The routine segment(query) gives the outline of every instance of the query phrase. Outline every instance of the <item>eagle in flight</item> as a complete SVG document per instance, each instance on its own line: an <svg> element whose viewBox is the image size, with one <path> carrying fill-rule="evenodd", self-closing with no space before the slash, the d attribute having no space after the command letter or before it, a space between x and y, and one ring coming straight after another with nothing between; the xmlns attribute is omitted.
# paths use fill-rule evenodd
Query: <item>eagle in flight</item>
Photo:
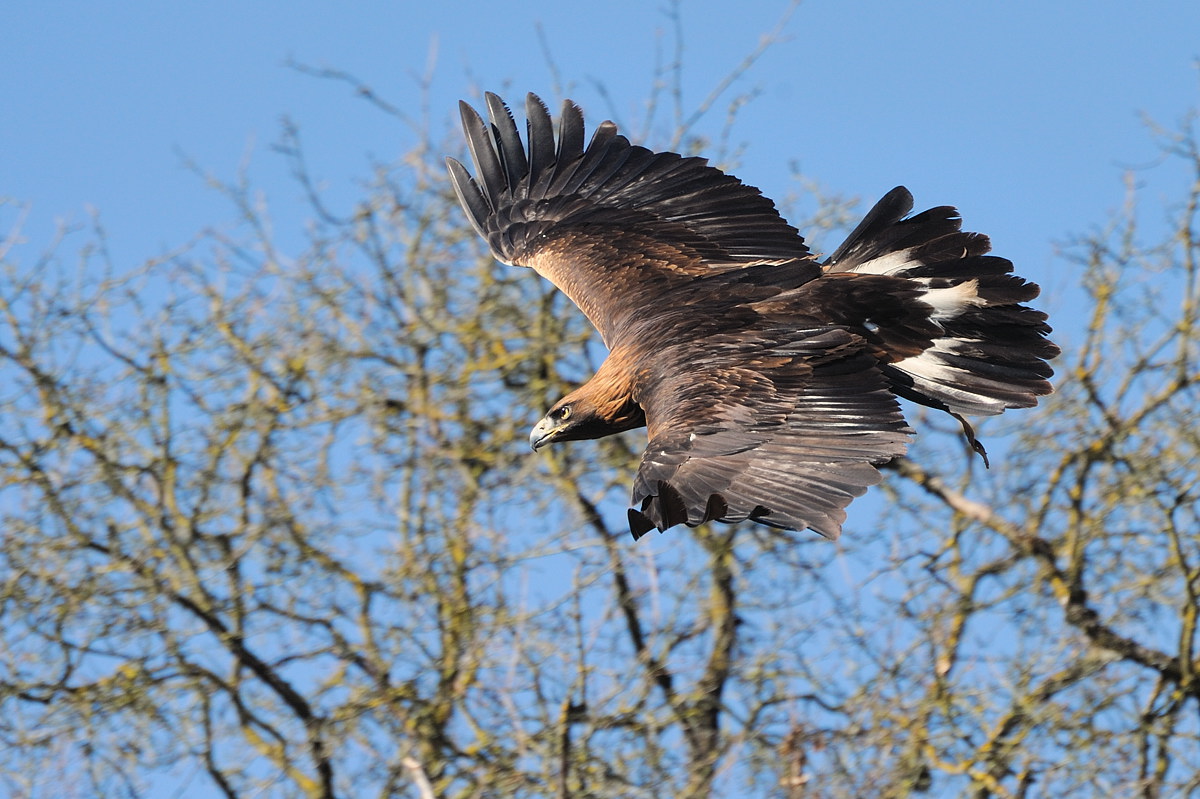
<svg viewBox="0 0 1200 799"><path fill-rule="evenodd" d="M477 176L452 157L447 159L452 184L469 220L500 262L532 268L572 299L600 333L610 353L593 378L552 406L529 436L534 450L553 442L597 438L646 425L649 440L634 482L628 524L634 537L681 524L751 520L783 529L811 529L828 538L838 537L848 504L882 478L876 466L903 454L911 434L896 397L952 413L977 451L984 454L962 414L995 415L1008 408L1030 407L1051 391L1049 359L1057 355L1044 314L1022 304L1038 295L1039 287L1012 274L1011 261L991 255L987 236L962 231L956 208L940 206L909 217L913 198L903 186L889 192L830 256L820 261L762 193L699 159L632 145L609 120L598 125L586 146L582 111L569 100L563 104L556 137L549 112L538 96L527 96L527 147L502 99L487 93L487 122L468 104L460 103L463 127Z"/></svg>

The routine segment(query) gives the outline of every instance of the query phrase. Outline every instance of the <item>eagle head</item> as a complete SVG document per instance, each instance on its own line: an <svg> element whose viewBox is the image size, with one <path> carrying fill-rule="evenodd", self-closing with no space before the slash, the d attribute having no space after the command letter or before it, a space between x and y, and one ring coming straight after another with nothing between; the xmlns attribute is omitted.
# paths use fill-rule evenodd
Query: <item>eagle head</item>
<svg viewBox="0 0 1200 799"><path fill-rule="evenodd" d="M645 425L645 416L641 407L629 396L611 399L595 396L590 389L591 382L555 403L530 432L530 445L535 451L550 443L564 441L595 439Z"/></svg>

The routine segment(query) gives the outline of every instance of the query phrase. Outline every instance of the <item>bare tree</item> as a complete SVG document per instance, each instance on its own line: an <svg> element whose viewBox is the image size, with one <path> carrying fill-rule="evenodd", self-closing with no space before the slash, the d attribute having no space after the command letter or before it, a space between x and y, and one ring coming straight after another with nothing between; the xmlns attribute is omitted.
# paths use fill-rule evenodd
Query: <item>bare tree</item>
<svg viewBox="0 0 1200 799"><path fill-rule="evenodd" d="M1200 794L1195 641L1200 573L1197 225L1200 154L1190 127L1167 144L1195 179L1168 238L1142 243L1135 208L1075 248L1092 318L1060 362L1061 389L1045 412L1024 414L988 481L973 481L953 435L924 437L888 479L893 508L876 527L851 530L840 544L751 526L717 526L631 542L623 525L625 489L640 446L637 433L530 457L520 445L529 421L597 365L596 341L569 302L524 272L494 264L467 229L441 176L440 148L423 139L400 165L380 168L359 204L344 213L327 207L306 171L298 132L288 130L281 149L314 202L304 246L289 252L244 181L222 186L242 222L124 274L107 260L103 230L74 234L31 257L12 229L0 245L0 513L4 514L0 574L0 778L8 795L152 796L164 784L210 796L562 797L971 795L1175 796ZM77 262L63 254L81 237Z"/></svg>

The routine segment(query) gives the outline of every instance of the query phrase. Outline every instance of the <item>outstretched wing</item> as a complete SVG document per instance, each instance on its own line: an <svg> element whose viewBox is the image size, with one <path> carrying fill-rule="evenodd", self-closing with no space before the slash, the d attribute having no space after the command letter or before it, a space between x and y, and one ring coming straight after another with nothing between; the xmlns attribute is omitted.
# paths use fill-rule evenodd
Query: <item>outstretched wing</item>
<svg viewBox="0 0 1200 799"><path fill-rule="evenodd" d="M651 438L634 483L630 526L635 538L656 527L661 531L681 522L693 526L711 520L734 522L748 519L787 529L812 529L829 538L838 537L848 504L881 478L874 465L903 454L911 432L884 377L862 339L841 327L792 332L793 340L760 342L755 352L730 338L730 357L684 369L675 369L641 401L646 411Z"/></svg>
<svg viewBox="0 0 1200 799"><path fill-rule="evenodd" d="M452 184L473 226L489 245L496 258L508 264L533 267L563 291L583 310L607 341L629 314L654 308L656 300L683 282L756 263L811 262L811 278L821 273L798 232L781 218L771 201L754 188L696 158L634 146L608 121L599 124L585 149L582 113L571 101L564 103L556 139L547 108L531 93L526 102L528 147L524 147L511 114L500 98L489 92L486 96L490 125L467 103L460 103L464 130L477 174L475 179L459 161L447 158Z"/></svg>
<svg viewBox="0 0 1200 799"><path fill-rule="evenodd" d="M1013 274L1013 263L992 254L988 236L961 231L962 221L956 208L943 205L906 218L914 199L904 187L897 187L881 199L823 266L828 275L806 287L815 302L827 304L847 297L851 285L871 276L901 278L918 291L914 298L927 307L934 332L920 348L887 346L895 331L879 331L888 362L882 369L898 395L922 404L957 414L995 415L1008 408L1032 407L1053 389L1048 379L1054 374L1048 362L1059 354L1059 348L1046 338L1050 331L1046 315L1023 304L1039 295L1039 286ZM960 418L970 440L970 427Z"/></svg>

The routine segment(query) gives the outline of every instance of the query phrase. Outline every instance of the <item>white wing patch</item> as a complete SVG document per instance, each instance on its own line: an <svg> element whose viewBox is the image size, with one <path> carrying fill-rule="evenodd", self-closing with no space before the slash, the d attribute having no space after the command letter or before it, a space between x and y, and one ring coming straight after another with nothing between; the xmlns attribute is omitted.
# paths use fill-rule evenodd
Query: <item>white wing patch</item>
<svg viewBox="0 0 1200 799"><path fill-rule="evenodd" d="M966 412L984 415L998 414L1011 405L1003 399L990 396L986 389L994 382L952 364L941 356L959 356L969 345L982 343L976 339L954 338L945 337L933 340L933 346L918 355L896 361L891 365L912 377L917 389L957 403Z"/></svg>
<svg viewBox="0 0 1200 799"><path fill-rule="evenodd" d="M851 271L858 273L884 275L896 275L914 267L921 266L923 262L913 257L913 249L910 248L889 253L854 266Z"/></svg>
<svg viewBox="0 0 1200 799"><path fill-rule="evenodd" d="M985 300L981 299L978 294L979 279L972 279L952 287L935 289L927 288L920 298L935 309L931 319L939 322L951 319L959 315L968 308L981 306L985 304Z"/></svg>

